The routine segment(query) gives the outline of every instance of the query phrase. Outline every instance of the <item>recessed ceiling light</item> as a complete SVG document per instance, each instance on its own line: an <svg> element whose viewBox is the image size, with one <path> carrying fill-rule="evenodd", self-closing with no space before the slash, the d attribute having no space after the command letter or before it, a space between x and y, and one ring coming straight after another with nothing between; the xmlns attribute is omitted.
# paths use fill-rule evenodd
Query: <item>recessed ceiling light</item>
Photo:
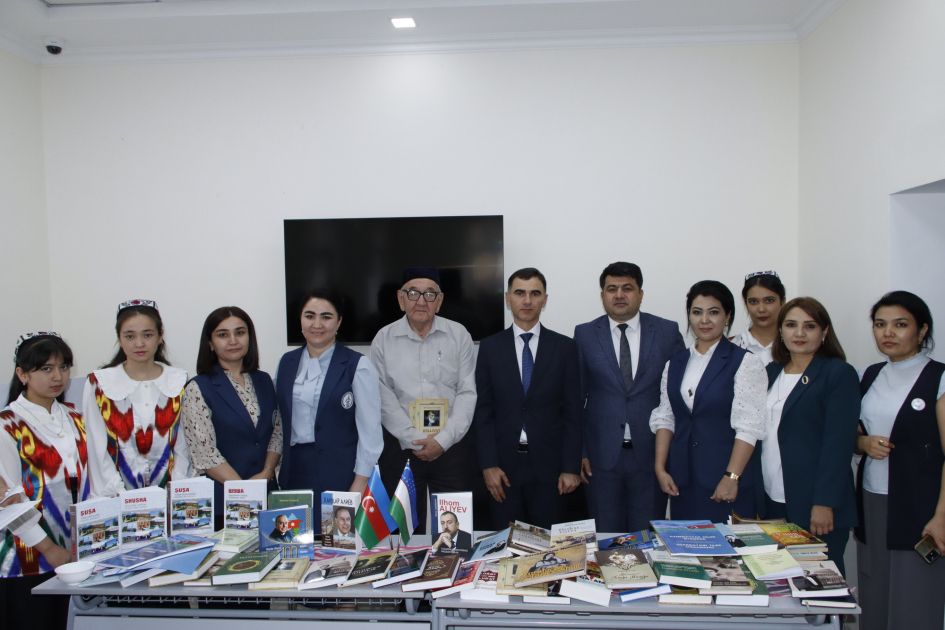
<svg viewBox="0 0 945 630"><path fill-rule="evenodd" d="M399 18L391 18L391 23L394 28L398 29L411 28L415 28L416 24L414 19L410 17L403 17Z"/></svg>

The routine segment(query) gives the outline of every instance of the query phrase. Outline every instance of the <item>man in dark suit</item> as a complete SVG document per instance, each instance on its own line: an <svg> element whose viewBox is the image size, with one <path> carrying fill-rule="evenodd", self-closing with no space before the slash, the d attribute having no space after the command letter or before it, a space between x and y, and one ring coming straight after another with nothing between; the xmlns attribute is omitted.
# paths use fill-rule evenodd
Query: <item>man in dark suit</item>
<svg viewBox="0 0 945 630"><path fill-rule="evenodd" d="M490 495L494 527L501 528L516 519L547 528L557 520L562 508L562 496L574 491L580 484L581 433L580 426L580 393L576 347L572 340L540 325L539 320L547 299L545 277L536 268L526 268L514 272L509 279L506 301L513 317L512 327L481 341L476 368L477 403L473 423L480 466Z"/></svg>
<svg viewBox="0 0 945 630"><path fill-rule="evenodd" d="M581 473L587 487L589 509L600 532L625 532L648 528L649 520L665 518L666 496L659 488L654 473L654 439L648 424L651 411L659 404L661 374L669 357L685 347L677 323L639 311L642 300L642 271L635 263L615 262L605 268L600 276L601 298L606 315L576 327L574 337L578 349L583 402L584 454Z"/></svg>

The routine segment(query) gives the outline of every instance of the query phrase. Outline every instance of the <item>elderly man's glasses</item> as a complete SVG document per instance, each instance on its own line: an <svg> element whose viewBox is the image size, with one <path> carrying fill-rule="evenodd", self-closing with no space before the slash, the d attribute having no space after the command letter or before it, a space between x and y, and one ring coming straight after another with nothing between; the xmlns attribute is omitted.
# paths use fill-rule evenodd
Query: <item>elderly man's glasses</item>
<svg viewBox="0 0 945 630"><path fill-rule="evenodd" d="M421 294L426 302L433 302L443 293L431 290L421 292L415 289L401 289L409 301L416 301L420 298Z"/></svg>

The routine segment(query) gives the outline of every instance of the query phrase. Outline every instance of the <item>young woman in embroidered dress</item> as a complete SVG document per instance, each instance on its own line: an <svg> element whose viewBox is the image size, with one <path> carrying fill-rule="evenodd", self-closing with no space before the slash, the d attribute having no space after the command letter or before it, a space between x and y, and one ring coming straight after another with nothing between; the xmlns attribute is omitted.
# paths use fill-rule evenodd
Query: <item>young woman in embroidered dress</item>
<svg viewBox="0 0 945 630"><path fill-rule="evenodd" d="M748 329L730 339L736 345L751 352L762 359L762 363L766 365L772 361L772 350L773 342L777 335L777 318L786 296L784 285L775 271L760 271L746 275L742 295L746 310L750 319L750 324Z"/></svg>
<svg viewBox="0 0 945 630"><path fill-rule="evenodd" d="M65 626L69 598L33 597L29 589L46 580L55 567L70 561L70 526L69 505L121 483L109 462L88 456L82 416L62 403L73 360L72 350L56 332L38 332L21 335L15 351L15 374L11 382L7 406L0 414L0 500L7 502L25 500L36 504L37 518L2 534L0 548L0 628L61 628Z"/></svg>
<svg viewBox="0 0 945 630"><path fill-rule="evenodd" d="M119 348L113 359L102 368L90 374L83 393L83 414L86 419L89 444L97 456L106 453L112 460L126 488L131 489L149 486L164 486L172 478L186 478L190 472L190 462L185 437L179 426L181 398L187 378L186 371L170 366L166 358L162 321L155 301L137 299L124 302L118 306L116 329Z"/></svg>

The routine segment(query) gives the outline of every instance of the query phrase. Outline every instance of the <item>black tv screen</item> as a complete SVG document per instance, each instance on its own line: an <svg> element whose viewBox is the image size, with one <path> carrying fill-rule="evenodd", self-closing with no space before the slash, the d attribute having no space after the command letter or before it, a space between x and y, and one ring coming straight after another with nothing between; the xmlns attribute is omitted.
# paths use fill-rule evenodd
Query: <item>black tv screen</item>
<svg viewBox="0 0 945 630"><path fill-rule="evenodd" d="M499 215L473 216L284 220L284 231L287 328L287 343L294 345L304 344L299 319L301 295L314 288L333 290L347 301L338 338L346 343L369 344L380 328L402 316L396 298L404 268L414 266L433 266L439 269L444 302L439 314L462 323L477 341L504 328L503 217Z"/></svg>

